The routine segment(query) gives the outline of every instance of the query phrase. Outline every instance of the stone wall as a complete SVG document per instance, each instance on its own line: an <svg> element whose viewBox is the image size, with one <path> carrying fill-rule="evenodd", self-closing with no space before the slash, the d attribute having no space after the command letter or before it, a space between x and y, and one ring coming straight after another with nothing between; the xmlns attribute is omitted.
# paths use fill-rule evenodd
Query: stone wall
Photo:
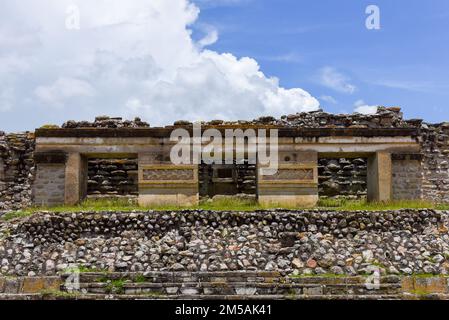
<svg viewBox="0 0 449 320"><path fill-rule="evenodd" d="M366 198L367 192L367 159L360 158L354 159L350 159L342 158L336 159L320 158L318 167L319 173L319 193L320 197L334 197L338 196L355 199Z"/></svg>
<svg viewBox="0 0 449 320"><path fill-rule="evenodd" d="M449 202L449 123L445 123L435 125L423 124L422 129L422 153L424 157L423 164L423 180L422 193L424 198L436 202Z"/></svg>
<svg viewBox="0 0 449 320"><path fill-rule="evenodd" d="M137 159L88 159L88 187L87 191L88 197L92 198L118 196L134 197L138 195L138 168Z"/></svg>
<svg viewBox="0 0 449 320"><path fill-rule="evenodd" d="M396 200L414 200L423 198L422 188L423 180L423 174L421 160L422 156L417 158L410 156L393 155L392 164L392 186L393 198Z"/></svg>
<svg viewBox="0 0 449 320"><path fill-rule="evenodd" d="M129 213L109 212L91 213L87 212L51 214L45 212L17 221L0 223L0 271L6 275L52 275L67 268L72 263L89 268L113 271L252 271L256 270L281 271L297 274L321 274L328 273L354 275L370 273L372 266L381 267L383 274L418 273L449 274L449 212L426 210L409 210L372 212L278 211L236 212L191 211L167 212L137 212Z"/></svg>
<svg viewBox="0 0 449 320"><path fill-rule="evenodd" d="M33 135L29 133L9 134L0 131L0 210L6 210L19 209L31 205L32 191L32 185L34 177L34 163L33 159L34 145L34 139Z"/></svg>
<svg viewBox="0 0 449 320"><path fill-rule="evenodd" d="M43 164L38 164L39 168L33 187L34 191L34 204L42 206L52 206L64 203L65 197L65 164L45 164L41 163Z"/></svg>

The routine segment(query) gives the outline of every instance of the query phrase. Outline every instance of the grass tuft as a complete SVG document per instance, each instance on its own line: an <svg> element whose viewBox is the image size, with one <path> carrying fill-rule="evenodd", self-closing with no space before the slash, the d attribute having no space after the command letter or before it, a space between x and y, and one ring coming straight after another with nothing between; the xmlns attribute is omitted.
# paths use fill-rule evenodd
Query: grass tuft
<svg viewBox="0 0 449 320"><path fill-rule="evenodd" d="M253 201L229 198L208 202L204 202L197 206L186 207L176 206L153 206L149 207L139 206L133 202L125 199L115 199L87 200L78 205L72 206L40 207L31 207L27 209L7 213L0 218L0 220L7 221L15 219L19 219L27 217L35 213L44 211L58 213L69 212L99 212L110 211L115 212L150 211L170 211L193 210L198 209L216 211L249 211L273 209L280 209L297 210L308 209L303 207L285 207L279 205L263 206L258 204ZM329 199L322 199L314 209L318 209L330 211L377 211L407 209L422 209L449 210L449 204L440 204L423 201L395 201L387 202L369 203L365 200Z"/></svg>

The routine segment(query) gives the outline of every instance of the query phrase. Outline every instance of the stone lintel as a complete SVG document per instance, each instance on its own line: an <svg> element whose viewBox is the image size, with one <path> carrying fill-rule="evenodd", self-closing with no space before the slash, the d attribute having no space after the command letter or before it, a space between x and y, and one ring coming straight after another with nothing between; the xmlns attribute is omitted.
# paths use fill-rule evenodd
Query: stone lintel
<svg viewBox="0 0 449 320"><path fill-rule="evenodd" d="M220 126L212 127L209 126L202 128L204 130L212 128L223 132L228 129L264 129L268 130L273 129L277 129L279 138L298 137L350 137L354 136L369 137L385 137L408 136L417 137L420 131L415 128L318 128L296 128L268 126L237 126L229 128ZM98 137L112 137L121 138L144 137L150 137L163 138L170 137L173 130L181 127L168 127L164 128L89 128L67 129L57 128L59 129L36 129L35 134L36 138L43 137L77 137L81 138ZM192 127L185 127L183 128L192 133Z"/></svg>

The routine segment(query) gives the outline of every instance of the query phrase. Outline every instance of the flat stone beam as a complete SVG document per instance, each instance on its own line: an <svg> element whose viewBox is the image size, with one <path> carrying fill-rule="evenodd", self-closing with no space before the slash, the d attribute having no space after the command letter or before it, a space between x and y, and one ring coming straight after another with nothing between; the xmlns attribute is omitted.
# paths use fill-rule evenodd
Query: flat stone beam
<svg viewBox="0 0 449 320"><path fill-rule="evenodd" d="M373 202L381 202L390 201L392 198L392 165L391 154L386 152L379 152L368 158L368 174L367 178L368 190L368 201Z"/></svg>
<svg viewBox="0 0 449 320"><path fill-rule="evenodd" d="M213 128L223 132L227 129L278 129L278 137L311 137L311 138L343 136L348 137L358 136L363 137L375 137L418 136L419 130L415 128L321 128L290 128L275 126L249 126L240 125L236 126L203 126L203 130ZM181 127L149 128L89 128L67 129L62 128L50 129L35 129L35 135L37 138L42 137L69 137L88 138L93 137L114 138L129 138L146 137L163 138L170 137L172 131L177 128L183 128L192 133L192 127Z"/></svg>

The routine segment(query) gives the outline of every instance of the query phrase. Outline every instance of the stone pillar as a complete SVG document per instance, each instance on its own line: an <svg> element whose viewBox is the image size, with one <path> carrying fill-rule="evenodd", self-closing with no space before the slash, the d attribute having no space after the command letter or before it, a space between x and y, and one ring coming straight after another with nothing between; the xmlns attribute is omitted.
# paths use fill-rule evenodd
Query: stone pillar
<svg viewBox="0 0 449 320"><path fill-rule="evenodd" d="M315 207L319 199L318 190L318 157L316 152L284 152L279 154L279 165L278 172L273 175L263 175L264 167L258 165L258 200L261 205L292 208Z"/></svg>
<svg viewBox="0 0 449 320"><path fill-rule="evenodd" d="M173 165L167 158L157 154L139 154L139 177L139 204L142 206L194 206L199 204L199 190L198 165Z"/></svg>
<svg viewBox="0 0 449 320"><path fill-rule="evenodd" d="M368 172L367 176L368 190L368 201L373 202L381 202L390 201L392 198L392 165L391 154L387 152L377 152L376 154L368 158Z"/></svg>
<svg viewBox="0 0 449 320"><path fill-rule="evenodd" d="M85 195L86 189L85 183L86 185L87 167L87 161L78 153L69 153L67 159L65 173L65 205L75 205L82 201Z"/></svg>

